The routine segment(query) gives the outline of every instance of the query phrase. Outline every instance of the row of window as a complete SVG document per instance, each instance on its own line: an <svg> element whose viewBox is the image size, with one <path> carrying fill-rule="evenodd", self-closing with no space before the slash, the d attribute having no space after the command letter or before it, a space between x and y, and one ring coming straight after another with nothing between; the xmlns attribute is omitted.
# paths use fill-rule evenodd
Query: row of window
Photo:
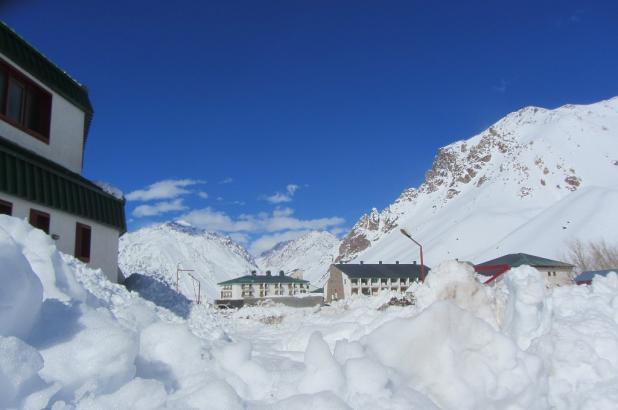
<svg viewBox="0 0 618 410"><path fill-rule="evenodd" d="M52 95L37 85L5 62L0 60L0 117L14 126L27 132L39 139L47 143L49 142L51 115Z"/></svg>
<svg viewBox="0 0 618 410"><path fill-rule="evenodd" d="M90 262L91 244L91 227L87 225L79 223L76 223L75 240L75 249L74 256L80 260L87 263ZM50 229L50 223L51 219L49 213L34 209L30 209L29 216L29 222L32 226L41 230L48 234ZM12 215L13 207L12 203L6 201L0 200L0 214Z"/></svg>
<svg viewBox="0 0 618 410"><path fill-rule="evenodd" d="M366 278L362 278L364 279L360 279L361 286L362 285L368 285L369 283L373 284L377 284L381 283L381 284L385 285L389 283L389 279L383 278L372 278L370 279ZM408 280L405 278L400 278L398 279L390 279L390 283L393 284L399 283L404 284L408 283ZM359 283L359 279L351 279L351 284L356 287Z"/></svg>

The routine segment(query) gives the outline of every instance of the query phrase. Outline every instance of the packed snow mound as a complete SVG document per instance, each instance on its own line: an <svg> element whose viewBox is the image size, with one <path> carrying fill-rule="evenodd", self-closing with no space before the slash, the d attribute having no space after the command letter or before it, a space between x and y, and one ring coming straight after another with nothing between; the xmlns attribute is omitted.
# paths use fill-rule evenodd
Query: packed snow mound
<svg viewBox="0 0 618 410"><path fill-rule="evenodd" d="M474 275L466 265L453 261L444 263L431 273L436 276L413 289L416 305L379 309L385 298L358 297L329 306L299 309L282 306L257 306L219 313L204 305L193 305L186 319L108 281L100 270L93 270L71 257L57 253L50 238L16 218L0 217L0 266L10 266L12 271L1 278L10 290L23 282L30 286L17 297L2 298L2 313L11 317L0 326L0 408L106 409L111 408L160 409L166 408L189 409L305 409L322 408L345 409L523 409L548 408L615 409L618 405L618 274L595 278L591 286L567 286L550 291L538 287L539 274L528 266L507 272L503 287L485 287L472 282ZM16 326L22 314L27 320Z"/></svg>
<svg viewBox="0 0 618 410"><path fill-rule="evenodd" d="M263 271L270 270L273 272L278 272L282 269L287 275L296 271L302 273L304 280L308 280L313 286L322 287L327 279L327 272L331 264L334 262L337 255L340 242L336 236L328 232L311 231L296 239L280 243L268 251L263 253L256 261L258 265Z"/></svg>
<svg viewBox="0 0 618 410"><path fill-rule="evenodd" d="M535 107L527 107L510 114L479 134L467 140L456 142L440 149L421 186L406 189L394 202L382 211L375 209L361 217L341 243L339 259L347 261L371 261L418 260L418 251L398 230L405 227L425 248L425 262L432 266L446 259L458 258L479 263L505 254L523 252L559 259L563 256L566 243L576 237L583 241L604 239L611 243L618 228L618 216L614 210L618 205L618 97L589 105L568 105L552 110Z"/></svg>
<svg viewBox="0 0 618 410"><path fill-rule="evenodd" d="M125 234L120 238L119 249L119 265L126 278L134 273L152 276L167 283L175 288L177 269L185 269L199 280L201 286L202 298L215 299L218 295L218 283L239 276L245 275L258 268L252 256L240 245L228 237L212 233L177 222L171 222L144 228ZM196 300L196 285L186 272L180 272L179 291L191 300Z"/></svg>

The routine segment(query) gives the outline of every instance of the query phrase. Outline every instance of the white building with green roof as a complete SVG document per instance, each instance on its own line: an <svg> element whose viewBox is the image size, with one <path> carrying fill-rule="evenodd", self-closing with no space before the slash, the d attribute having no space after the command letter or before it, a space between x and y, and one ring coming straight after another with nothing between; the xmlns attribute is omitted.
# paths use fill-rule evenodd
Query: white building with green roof
<svg viewBox="0 0 618 410"><path fill-rule="evenodd" d="M30 224L48 234L61 252L74 256L94 268L101 268L111 281L118 281L118 250L119 236L126 231L124 200L82 176L84 153L93 112L87 88L75 80L17 34L0 20L0 214L28 220Z"/></svg>
<svg viewBox="0 0 618 410"><path fill-rule="evenodd" d="M218 283L220 300L217 300L217 304L221 305L233 301L250 301L254 302L263 299L270 299L280 297L292 297L301 296L309 293L309 281L294 278L286 275L281 270L278 275L272 275L270 271L266 271L266 275L259 275L254 271L249 275L243 276L226 281Z"/></svg>

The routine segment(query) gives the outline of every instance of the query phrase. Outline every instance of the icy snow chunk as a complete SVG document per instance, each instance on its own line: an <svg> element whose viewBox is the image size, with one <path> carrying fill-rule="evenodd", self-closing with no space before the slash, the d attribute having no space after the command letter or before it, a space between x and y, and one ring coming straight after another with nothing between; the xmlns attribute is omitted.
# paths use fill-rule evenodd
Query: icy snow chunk
<svg viewBox="0 0 618 410"><path fill-rule="evenodd" d="M526 350L530 345L532 340L543 334L550 325L551 315L551 308L547 303L546 288L543 278L536 269L528 266L522 266L505 272L505 282L509 295L507 301L502 328L504 332L514 338L521 349Z"/></svg>
<svg viewBox="0 0 618 410"><path fill-rule="evenodd" d="M33 271L19 246L4 228L0 226L0 284L0 335L24 337L29 334L39 313L43 297L43 287L40 280ZM0 215L0 222L7 223L11 218Z"/></svg>
<svg viewBox="0 0 618 410"><path fill-rule="evenodd" d="M262 399L267 398L269 393L273 387L274 381L272 377L265 369L252 359L252 347L249 342L243 341L243 342L228 344L219 349L213 351L213 354L222 367L234 376L227 379L230 384L244 397L250 397L254 399Z"/></svg>
<svg viewBox="0 0 618 410"><path fill-rule="evenodd" d="M42 284L45 299L54 298L65 302L71 299L83 301L87 293L77 281L71 268L66 264L57 250L54 241L42 231L34 228L20 219L6 216L0 214L0 225L16 243L18 243L31 268L35 272Z"/></svg>
<svg viewBox="0 0 618 410"><path fill-rule="evenodd" d="M514 342L492 328L488 323L461 309L449 301L441 301L434 304L412 319L396 319L381 326L362 341L381 363L398 371L408 379L411 386L427 394L441 407L449 409L497 409L506 407L532 409L547 409L544 393L545 386L540 359L519 350Z"/></svg>
<svg viewBox="0 0 618 410"><path fill-rule="evenodd" d="M64 335L64 339L56 340L48 347L42 347L40 351L45 361L45 365L40 373L44 380L51 382L60 382L63 386L62 397L66 399L78 398L88 393L106 394L114 391L135 377L135 360L137 353L137 334L121 326L108 311L101 309L96 310L80 305L75 325L71 333ZM38 342L45 346L45 339L43 334ZM72 397L74 391L77 397Z"/></svg>
<svg viewBox="0 0 618 410"><path fill-rule="evenodd" d="M476 281L474 269L468 264L452 260L442 263L432 270L423 283L416 283L407 291L413 294L421 308L426 307L437 301L446 300L452 300L461 308L469 311L496 327L496 314L493 308L493 298L492 289Z"/></svg>
<svg viewBox="0 0 618 410"><path fill-rule="evenodd" d="M189 330L185 325L161 322L156 322L145 328L141 333L139 345L138 375L144 378L154 378L164 380L168 388L182 387L182 380L188 376L205 371L205 362L202 357L202 345L200 340L194 335Z"/></svg>
<svg viewBox="0 0 618 410"><path fill-rule="evenodd" d="M345 364L344 369L349 392L353 394L360 394L371 395L375 397L382 396L386 398L390 393L386 391L386 387L389 381L388 373L386 368L373 360L366 358L349 359Z"/></svg>
<svg viewBox="0 0 618 410"><path fill-rule="evenodd" d="M40 354L36 350L19 339L14 337L0 337L0 408L7 408L20 405L15 400L24 396L43 384L38 375L39 370L43 367L43 360Z"/></svg>
<svg viewBox="0 0 618 410"><path fill-rule="evenodd" d="M316 393L322 391L329 391L338 392L346 382L341 368L333 357L327 344L322 337L321 332L314 332L309 339L309 343L305 352L304 360L306 367L305 373L300 382L299 389L300 393Z"/></svg>
<svg viewBox="0 0 618 410"><path fill-rule="evenodd" d="M165 406L167 398L167 394L162 383L155 380L147 380L139 378L135 378L111 394L106 394L95 397L89 397L79 402L76 408L78 410L98 410L130 408L133 410L148 410L161 408Z"/></svg>

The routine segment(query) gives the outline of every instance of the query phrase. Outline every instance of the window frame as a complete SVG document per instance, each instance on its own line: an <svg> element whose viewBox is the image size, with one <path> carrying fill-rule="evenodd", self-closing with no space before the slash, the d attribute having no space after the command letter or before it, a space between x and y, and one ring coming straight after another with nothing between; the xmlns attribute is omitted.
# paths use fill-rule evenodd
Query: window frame
<svg viewBox="0 0 618 410"><path fill-rule="evenodd" d="M75 235L75 243L74 256L79 260L85 263L90 263L92 255L92 230L91 226L78 222L76 222ZM83 256L83 238L84 240L83 232L88 230L89 234L89 238L88 242L89 246L88 251L88 256Z"/></svg>
<svg viewBox="0 0 618 410"><path fill-rule="evenodd" d="M6 122L16 128L49 145L50 141L53 95L51 93L28 77L0 57L0 70L6 74L6 83L4 95L0 95L0 119ZM31 98L32 93L39 93L45 100L45 109L46 113L42 115L41 121L43 122L44 133L28 128L26 124L26 107L28 104L28 99ZM20 111L20 120L16 121L7 115L8 108L8 99L11 80L23 84L24 88L24 93Z"/></svg>
<svg viewBox="0 0 618 410"><path fill-rule="evenodd" d="M48 236L51 226L51 217L49 213L32 208L30 208L29 217L29 224L34 227L41 230L47 234ZM37 217L37 222L39 217L43 217L47 218L47 229L45 230L38 226L33 224L33 219Z"/></svg>
<svg viewBox="0 0 618 410"><path fill-rule="evenodd" d="M11 216L13 215L13 205L11 202L0 199L0 207L4 207L9 208L9 212L8 214L0 212L0 214Z"/></svg>

